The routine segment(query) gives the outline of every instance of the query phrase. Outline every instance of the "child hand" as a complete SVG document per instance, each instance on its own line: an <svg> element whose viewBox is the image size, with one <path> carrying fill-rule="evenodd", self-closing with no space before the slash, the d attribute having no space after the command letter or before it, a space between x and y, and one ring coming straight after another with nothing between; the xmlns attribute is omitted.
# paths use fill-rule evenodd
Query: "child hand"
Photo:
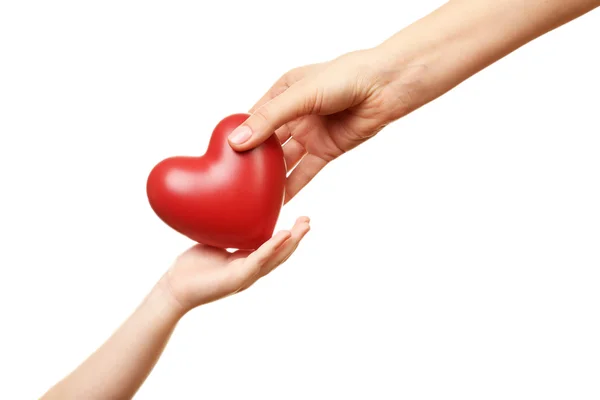
<svg viewBox="0 0 600 400"><path fill-rule="evenodd" d="M310 229L308 217L300 217L290 231L280 231L255 251L238 251L231 253L226 250L198 244L181 254L163 278L166 286L184 312L196 307L219 299L244 290L287 260L295 250L304 236Z"/></svg>

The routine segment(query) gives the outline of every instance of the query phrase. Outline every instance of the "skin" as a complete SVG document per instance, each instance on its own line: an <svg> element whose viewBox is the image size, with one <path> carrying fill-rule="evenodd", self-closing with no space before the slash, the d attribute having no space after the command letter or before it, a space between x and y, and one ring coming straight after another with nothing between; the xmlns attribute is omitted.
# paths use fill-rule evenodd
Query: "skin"
<svg viewBox="0 0 600 400"><path fill-rule="evenodd" d="M275 131L282 142L288 167L293 169L287 180L286 202L293 198L330 162L374 136L386 126L442 95L486 67L536 38L591 11L600 5L600 0L451 0L438 9L399 32L376 47L345 54L333 60L294 69L283 75L251 109L251 117L231 134L230 143L235 150L245 151L258 146ZM193 308L245 290L286 260L293 252L309 229L308 219L301 217L290 231L280 232L256 251L230 253L198 244L181 255L135 311L107 341L75 370L49 390L41 399L131 399L156 364L179 320Z"/></svg>
<svg viewBox="0 0 600 400"><path fill-rule="evenodd" d="M163 352L177 324L185 314L197 307L245 290L287 260L294 252L310 228L308 217L298 218L292 230L279 232L254 252L242 251L232 252L197 244L180 255L139 306L108 340L71 373L47 391L40 399L46 400L61 399L112 400L131 399L149 375Z"/></svg>
<svg viewBox="0 0 600 400"><path fill-rule="evenodd" d="M285 203L289 201L313 179L327 164L374 136L389 124L437 98L488 66L535 39L591 11L600 5L600 0L450 0L441 7L405 28L376 47L348 53L330 61L296 68L284 74L250 110L251 117L230 135L229 142L235 150L244 151L254 148L275 132L283 144L286 160L290 169L295 167L287 178Z"/></svg>

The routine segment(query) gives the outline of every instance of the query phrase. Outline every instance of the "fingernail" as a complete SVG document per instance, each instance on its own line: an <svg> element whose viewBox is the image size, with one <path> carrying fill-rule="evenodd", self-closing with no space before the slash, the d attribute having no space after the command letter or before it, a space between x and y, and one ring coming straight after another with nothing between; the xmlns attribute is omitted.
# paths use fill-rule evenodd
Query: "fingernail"
<svg viewBox="0 0 600 400"><path fill-rule="evenodd" d="M229 135L229 141L235 144L241 144L245 142L250 138L252 134L251 129L247 126L241 126L237 128Z"/></svg>

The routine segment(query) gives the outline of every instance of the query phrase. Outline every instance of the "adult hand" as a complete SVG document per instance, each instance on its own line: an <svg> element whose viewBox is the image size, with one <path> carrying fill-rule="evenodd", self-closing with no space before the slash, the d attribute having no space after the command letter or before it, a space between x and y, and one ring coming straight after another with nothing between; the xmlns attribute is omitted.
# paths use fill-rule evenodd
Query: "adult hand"
<svg viewBox="0 0 600 400"><path fill-rule="evenodd" d="M256 147L275 132L282 142L288 169L293 169L287 180L285 203L291 199L315 177L328 163L372 137L388 124L440 96L489 65L536 38L600 6L600 0L484 0L478 1L450 0L441 7L402 30L376 47L346 54L331 61L293 69L281 77L250 111L252 115L231 134L229 141L234 150L245 151Z"/></svg>
<svg viewBox="0 0 600 400"><path fill-rule="evenodd" d="M233 148L239 151L249 150L259 145L275 131L282 142L288 171L294 168L287 181L285 203L294 197L328 163L372 137L388 123L407 113L411 104L398 97L397 92L390 83L394 74L385 70L378 49L369 49L346 54L329 62L310 65L294 69L282 76L252 108L248 120L230 135L229 140Z"/></svg>

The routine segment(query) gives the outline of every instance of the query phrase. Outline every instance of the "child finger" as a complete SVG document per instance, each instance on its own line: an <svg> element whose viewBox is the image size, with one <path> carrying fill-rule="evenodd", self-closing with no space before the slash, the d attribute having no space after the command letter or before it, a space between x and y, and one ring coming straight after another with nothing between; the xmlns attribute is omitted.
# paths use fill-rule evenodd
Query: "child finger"
<svg viewBox="0 0 600 400"><path fill-rule="evenodd" d="M263 277L271 272L280 265L287 261L295 251L304 237L310 231L310 226L308 221L301 221L293 228L291 237L283 244L272 258L261 269L259 277Z"/></svg>
<svg viewBox="0 0 600 400"><path fill-rule="evenodd" d="M306 217L302 217L297 220L288 237L277 249L272 255L269 260L262 265L259 272L246 282L238 291L238 293L243 291L250 287L259 279L268 273L272 271L277 264L280 264L291 255L297 246L300 239L305 235L308 230L304 225L308 225L309 219Z"/></svg>
<svg viewBox="0 0 600 400"><path fill-rule="evenodd" d="M249 266L261 268L276 252L281 245L291 236L291 232L287 231L280 231L270 239L266 242L261 245L258 249L253 252L249 254L244 263L246 266L251 267Z"/></svg>

